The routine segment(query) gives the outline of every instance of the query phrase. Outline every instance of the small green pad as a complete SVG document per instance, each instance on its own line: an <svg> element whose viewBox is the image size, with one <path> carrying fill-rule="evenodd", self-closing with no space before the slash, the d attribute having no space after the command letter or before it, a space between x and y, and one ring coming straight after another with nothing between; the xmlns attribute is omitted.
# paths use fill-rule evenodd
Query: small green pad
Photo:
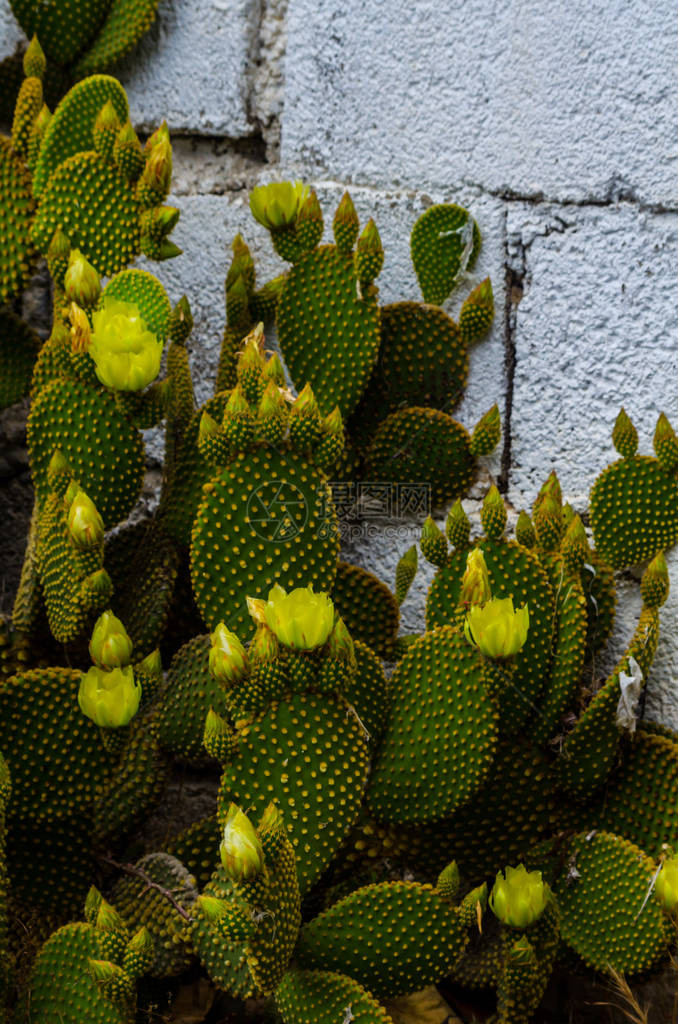
<svg viewBox="0 0 678 1024"><path fill-rule="evenodd" d="M117 79L106 75L96 75L77 83L59 103L51 119L41 145L40 152L33 176L33 191L35 196L40 196L53 172L69 158L76 154L92 150L94 124L103 106L110 101L122 126L130 115L125 91ZM71 248L77 247L71 237ZM85 6L89 5L89 0L84 0ZM47 244L52 241L50 235Z"/></svg>
<svg viewBox="0 0 678 1024"><path fill-rule="evenodd" d="M477 792L491 768L497 737L496 711L483 682L483 660L475 649L452 626L444 626L424 635L410 646L391 677L391 714L371 775L366 798L375 816L383 821L409 823L432 821L449 815Z"/></svg>
<svg viewBox="0 0 678 1024"><path fill-rule="evenodd" d="M678 538L678 483L673 475L668 474L654 458L636 455L610 464L597 478L591 491L590 500L591 523L597 552L616 570L642 562L673 546Z"/></svg>
<svg viewBox="0 0 678 1024"><path fill-rule="evenodd" d="M29 239L34 208L30 176L12 150L11 140L0 134L0 236L2 243L0 250L0 304L20 295L29 282L33 263L34 247Z"/></svg>
<svg viewBox="0 0 678 1024"><path fill-rule="evenodd" d="M313 969L334 970L342 969L380 1000L419 990L446 975L463 952L468 936L457 908L429 885L400 881L375 884L358 889L322 913L301 929L296 954L301 967Z"/></svg>
<svg viewBox="0 0 678 1024"><path fill-rule="evenodd" d="M434 409L412 406L396 411L380 424L368 450L366 458L368 479L386 480L396 483L414 483L430 486L432 504L440 505L465 494L473 480L475 462L470 450L470 436L464 427L445 413Z"/></svg>
<svg viewBox="0 0 678 1024"><path fill-rule="evenodd" d="M101 277L111 276L121 270L140 253L140 205L120 171L97 152L83 152L73 156L58 166L51 176L43 191L31 234L32 242L45 254L55 231L59 227L68 235L72 248L78 248L93 265Z"/></svg>
<svg viewBox="0 0 678 1024"><path fill-rule="evenodd" d="M454 204L438 204L430 207L416 222L411 233L410 247L413 264L425 302L441 305L455 287L461 269L471 269L480 246L480 233L476 223L465 209ZM472 230L472 249L465 267L461 263L468 242L467 233Z"/></svg>
<svg viewBox="0 0 678 1024"><path fill-rule="evenodd" d="M358 715L370 738L370 746L373 750L378 744L386 724L390 702L388 681L384 673L380 660L370 647L357 639L354 643L357 667L356 671L344 688L343 695Z"/></svg>
<svg viewBox="0 0 678 1024"><path fill-rule="evenodd" d="M223 621L244 640L255 628L247 610L246 597L265 597L275 582L287 589L312 585L316 591L330 592L335 574L339 543L335 511L328 485L316 469L295 453L262 447L246 453L240 453L205 486L193 529L191 551L191 576L197 605L210 630Z"/></svg>
<svg viewBox="0 0 678 1024"><path fill-rule="evenodd" d="M286 278L278 304L276 318L280 347L293 379L298 386L310 383L322 414L327 415L338 405L344 421L353 410L369 379L379 349L379 312L377 304L358 298L352 257L341 253L333 246L325 245L313 250L293 265Z"/></svg>
<svg viewBox="0 0 678 1024"><path fill-rule="evenodd" d="M356 981L342 974L322 971L307 971L293 970L286 973L275 994L276 1004L286 1024L343 1024L349 1011L351 1024L393 1024L392 1019L381 1004Z"/></svg>
<svg viewBox="0 0 678 1024"><path fill-rule="evenodd" d="M605 832L578 834L568 847L570 865L576 867L579 876L569 881L567 871L555 883L554 890L561 913L561 937L593 970L604 971L610 966L622 974L634 974L649 969L665 954L671 932L668 921L655 894L650 891L656 865L638 847L618 836Z"/></svg>
<svg viewBox="0 0 678 1024"><path fill-rule="evenodd" d="M144 454L142 435L121 413L112 397L78 380L56 380L39 391L33 402L27 428L28 447L34 484L39 502L44 502L48 493L47 470L54 451L59 449L71 468L75 479L95 505L108 529L128 515L136 501L142 486L144 471Z"/></svg>
<svg viewBox="0 0 678 1024"><path fill-rule="evenodd" d="M439 307L413 302L399 302L381 307L381 342L378 365L378 370L393 408L403 404L435 407L449 412L457 405L463 394L468 376L468 359L467 348L454 321Z"/></svg>
<svg viewBox="0 0 678 1024"><path fill-rule="evenodd" d="M108 0L108 11L106 18L93 43L76 65L75 72L78 76L90 75L108 68L128 54L153 23L159 0L136 0L132 3L127 0Z"/></svg>
<svg viewBox="0 0 678 1024"><path fill-rule="evenodd" d="M291 695L288 700L271 706L266 712L241 729L237 754L224 771L218 799L219 816L223 824L231 801L246 809L251 820L258 820L270 802L275 799L281 809L290 840L295 850L300 890L303 895L317 879L328 864L357 817L367 769L367 747L361 726L345 702L328 696L300 693Z"/></svg>
<svg viewBox="0 0 678 1024"><path fill-rule="evenodd" d="M163 286L157 278L149 272L138 269L127 269L120 272L108 282L100 297L99 308L107 298L113 298L119 301L136 304L148 330L164 341L167 337L172 311L171 303Z"/></svg>

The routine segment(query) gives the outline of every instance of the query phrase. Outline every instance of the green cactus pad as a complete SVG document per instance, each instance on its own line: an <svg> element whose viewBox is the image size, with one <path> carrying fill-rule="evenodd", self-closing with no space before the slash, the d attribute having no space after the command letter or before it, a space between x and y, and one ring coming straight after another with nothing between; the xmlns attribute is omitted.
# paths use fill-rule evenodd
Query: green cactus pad
<svg viewBox="0 0 678 1024"><path fill-rule="evenodd" d="M91 821L79 814L36 822L33 818L14 818L8 821L8 866L11 880L12 902L23 909L38 910L42 919L65 921L79 915L88 889L96 875L96 868L91 851Z"/></svg>
<svg viewBox="0 0 678 1024"><path fill-rule="evenodd" d="M301 968L335 970L341 968L381 1000L420 989L446 974L461 954L467 942L467 934L456 907L430 886L409 882L385 882L358 889L304 926L299 936L296 955Z"/></svg>
<svg viewBox="0 0 678 1024"><path fill-rule="evenodd" d="M513 597L514 607L519 607L526 603L529 609L530 623L526 643L514 660L513 675L499 699L503 727L515 732L534 713L547 676L551 659L551 635L554 610L554 599L547 575L534 554L514 542L505 540L495 541L482 540L476 545L482 550L488 570L493 597L500 598ZM463 574L466 567L467 551L459 551L452 555L447 566L437 572L429 590L426 612L427 629L455 620Z"/></svg>
<svg viewBox="0 0 678 1024"><path fill-rule="evenodd" d="M224 718L229 714L224 691L209 671L210 636L200 636L191 640L178 651L171 663L163 689L159 697L159 736L162 747L192 764L201 765L211 762L202 743L206 716L210 708Z"/></svg>
<svg viewBox="0 0 678 1024"><path fill-rule="evenodd" d="M159 747L156 723L151 715L136 715L130 726L130 735L122 756L107 779L96 808L93 820L93 834L101 844L109 845L131 835L143 822L162 796L168 773L168 764Z"/></svg>
<svg viewBox="0 0 678 1024"><path fill-rule="evenodd" d="M234 997L245 999L253 995L255 990L247 962L245 941L229 943L202 915L198 915L191 933L191 944L213 983ZM203 891L202 895L230 902L235 899L235 887L220 864Z"/></svg>
<svg viewBox="0 0 678 1024"><path fill-rule="evenodd" d="M147 927L153 939L154 957L148 972L152 977L167 977L181 973L191 963L191 951L187 944L186 921L164 895L154 889L149 888L144 878L126 873L116 882L110 900L123 918L132 934L143 926ZM135 866L149 879L171 893L178 904L189 914L198 896L196 880L177 859L165 853L152 853L140 859Z"/></svg>
<svg viewBox="0 0 678 1024"><path fill-rule="evenodd" d="M548 759L527 739L514 737L500 742L486 782L470 801L451 816L437 823L421 826L402 836L404 845L401 857L407 865L428 877L435 877L450 861L455 860L466 881L471 885L479 884L496 873L497 865L519 863L528 849L550 832L554 807L554 789Z"/></svg>
<svg viewBox="0 0 678 1024"><path fill-rule="evenodd" d="M454 204L440 204L429 207L417 221L412 229L410 242L412 261L425 302L437 305L442 304L454 288L461 270L471 269L480 247L480 233L477 225L466 210ZM460 265L467 241L465 235L470 227L472 231L472 248L465 268Z"/></svg>
<svg viewBox="0 0 678 1024"><path fill-rule="evenodd" d="M286 1024L342 1024L350 1011L352 1024L393 1024L392 1019L381 1004L356 981L342 974L322 971L307 971L293 970L286 973L275 994L276 1004Z"/></svg>
<svg viewBox="0 0 678 1024"><path fill-rule="evenodd" d="M278 304L276 319L280 346L293 380L299 384L310 383L322 414L327 415L338 405L344 421L355 407L370 376L379 349L379 311L376 304L358 298L351 256L342 254L333 246L322 246L307 254L289 270Z"/></svg>
<svg viewBox="0 0 678 1024"><path fill-rule="evenodd" d="M366 471L369 479L429 485L433 504L439 505L465 494L474 478L474 460L470 451L470 436L465 428L445 413L434 409L412 406L392 413L379 426L366 455Z"/></svg>
<svg viewBox="0 0 678 1024"><path fill-rule="evenodd" d="M48 59L62 65L70 64L95 35L105 15L109 0L68 0L55 5L42 3L37 0L11 0L11 7L22 28L28 37L37 36Z"/></svg>
<svg viewBox="0 0 678 1024"><path fill-rule="evenodd" d="M253 632L253 624L247 610L246 596L265 595L276 582L286 589L312 585L318 591L331 592L339 544L335 512L328 485L316 469L294 453L261 448L247 453L241 453L205 487L193 530L191 549L191 575L197 606L211 630L222 620L244 640Z"/></svg>
<svg viewBox="0 0 678 1024"><path fill-rule="evenodd" d="M656 895L649 892L655 869L654 863L634 844L605 831L576 835L569 845L570 863L575 866L579 876L568 884L567 874L561 875L553 886L561 912L561 937L592 969L603 971L610 966L623 974L635 974L653 967L665 952L670 936L669 925Z"/></svg>
<svg viewBox="0 0 678 1024"><path fill-rule="evenodd" d="M581 569L580 576L587 604L587 615L588 619L586 645L588 661L600 650L611 634L614 623L616 603L616 591L613 571L594 549L587 563Z"/></svg>
<svg viewBox="0 0 678 1024"><path fill-rule="evenodd" d="M440 308L414 302L400 302L381 307L381 342L377 370L392 408L405 404L410 405L430 406L450 412L462 397L468 377L468 356L465 343L461 339L459 329L452 319Z"/></svg>
<svg viewBox="0 0 678 1024"><path fill-rule="evenodd" d="M239 732L238 752L222 777L218 803L220 818L224 819L231 801L248 810L248 816L257 821L271 800L276 800L284 814L284 822L296 854L300 891L304 894L326 867L357 816L367 768L367 748L362 729L354 714L342 700L320 695L294 694L288 700L274 705Z"/></svg>
<svg viewBox="0 0 678 1024"><path fill-rule="evenodd" d="M12 777L12 815L36 820L88 812L96 800L111 767L110 759L101 742L98 727L79 710L77 698L81 675L79 671L63 668L37 669L16 675L0 687L0 746L6 757ZM49 745L46 741L45 723L49 723Z"/></svg>
<svg viewBox="0 0 678 1024"><path fill-rule="evenodd" d="M0 252L0 304L20 295L29 282L34 258L34 247L30 240L30 232L34 209L30 176L12 150L11 140L0 134L0 236L4 240Z"/></svg>
<svg viewBox="0 0 678 1024"><path fill-rule="evenodd" d="M117 274L107 284L100 297L99 308L107 298L135 304L148 330L164 341L167 337L172 313L171 303L163 286L155 276L146 271L135 269L126 269Z"/></svg>
<svg viewBox="0 0 678 1024"><path fill-rule="evenodd" d="M104 995L90 973L89 959L101 959L102 955L96 930L86 923L70 923L54 933L41 949L31 971L24 1013L20 1010L16 1024L97 1024L132 1024L134 1017L133 1007L123 1002L115 1002Z"/></svg>
<svg viewBox="0 0 678 1024"><path fill-rule="evenodd" d="M83 152L71 157L55 169L41 194L40 203L31 234L32 241L42 253L46 253L56 228L60 227L69 237L72 247L80 250L102 277L113 275L122 269L140 253L139 204L119 170L96 152Z"/></svg>
<svg viewBox="0 0 678 1024"><path fill-rule="evenodd" d="M87 51L78 61L74 72L79 76L91 75L106 69L127 55L151 26L155 18L158 0L136 0L132 3L127 0L109 0L107 15L94 41Z"/></svg>
<svg viewBox="0 0 678 1024"><path fill-rule="evenodd" d="M339 560L331 595L337 612L343 619L353 639L362 641L382 658L392 657L399 626L399 611L394 596L387 586L367 570Z"/></svg>
<svg viewBox="0 0 678 1024"><path fill-rule="evenodd" d="M357 670L343 690L343 696L353 707L370 737L370 745L374 749L378 744L386 724L390 704L389 693L389 685L378 657L370 647L358 639L354 641Z"/></svg>
<svg viewBox="0 0 678 1024"><path fill-rule="evenodd" d="M496 744L496 712L484 684L482 658L453 627L445 626L426 634L410 646L391 677L391 714L380 749L372 769L367 795L369 805L376 817L384 821L406 823L432 821L449 815L474 795L482 785L491 767Z"/></svg>
<svg viewBox="0 0 678 1024"><path fill-rule="evenodd" d="M33 480L38 500L43 503L48 494L47 469L55 449L60 450L72 469L74 478L94 503L103 519L105 528L109 528L128 515L136 501L142 486L144 470L144 454L141 434L122 415L113 399L107 394L76 380L57 380L42 389L35 398L28 421L27 435Z"/></svg>
<svg viewBox="0 0 678 1024"><path fill-rule="evenodd" d="M30 388L33 371L40 345L40 338L30 327L8 308L0 308L0 409L13 405L26 395Z"/></svg>
<svg viewBox="0 0 678 1024"><path fill-rule="evenodd" d="M33 191L36 196L41 196L54 170L74 155L91 150L93 146L93 130L95 122L102 108L108 101L112 103L121 125L127 121L129 114L127 98L124 89L116 79L105 75L96 75L78 83L70 90L55 110L43 140L33 178ZM77 247L71 238L72 248ZM52 241L50 235L47 244Z"/></svg>
<svg viewBox="0 0 678 1024"><path fill-rule="evenodd" d="M113 584L113 596L110 603L111 609L121 620L134 644L132 657L134 661L144 658L159 646L166 628L178 567L178 557L175 547L157 522L150 520L127 525L109 537L105 547L104 563Z"/></svg>
<svg viewBox="0 0 678 1024"><path fill-rule="evenodd" d="M613 568L618 569L637 564L674 545L678 537L678 483L673 475L669 475L654 458L636 455L616 462L606 468L595 481L590 496L590 512L596 550Z"/></svg>

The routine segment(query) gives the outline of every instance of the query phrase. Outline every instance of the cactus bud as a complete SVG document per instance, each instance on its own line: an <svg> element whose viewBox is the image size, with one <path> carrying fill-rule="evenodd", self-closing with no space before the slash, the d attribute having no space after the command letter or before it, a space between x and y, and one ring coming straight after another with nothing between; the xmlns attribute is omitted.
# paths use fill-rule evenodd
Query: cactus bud
<svg viewBox="0 0 678 1024"><path fill-rule="evenodd" d="M58 492L63 495L67 489L71 474L71 469L67 460L59 449L55 449L49 463L47 474L48 482L50 489Z"/></svg>
<svg viewBox="0 0 678 1024"><path fill-rule="evenodd" d="M258 599L247 596L246 600L248 612L255 623L266 625L266 603L263 599Z"/></svg>
<svg viewBox="0 0 678 1024"><path fill-rule="evenodd" d="M91 338L91 330L89 320L84 310L74 302L71 302L69 310L69 317L71 324L70 336L71 338L71 352L81 354L87 352L90 346Z"/></svg>
<svg viewBox="0 0 678 1024"><path fill-rule="evenodd" d="M208 754L216 760L223 764L229 761L235 747L235 736L227 720L210 708L206 716L203 737L203 744Z"/></svg>
<svg viewBox="0 0 678 1024"><path fill-rule="evenodd" d="M103 520L90 498L82 490L78 490L69 507L67 522L69 533L76 547L85 550L103 542L104 532Z"/></svg>
<svg viewBox="0 0 678 1024"><path fill-rule="evenodd" d="M99 111L93 127L93 137L95 150L107 158L112 157L115 143L121 125L112 102L108 100Z"/></svg>
<svg viewBox="0 0 678 1024"><path fill-rule="evenodd" d="M622 457L632 457L636 452L638 444L638 437L637 430L628 416L623 406L616 418L612 433L612 440L615 448Z"/></svg>
<svg viewBox="0 0 678 1024"><path fill-rule="evenodd" d="M211 923L215 923L227 913L229 906L229 902L216 898L200 894L197 899L197 904L204 918Z"/></svg>
<svg viewBox="0 0 678 1024"><path fill-rule="evenodd" d="M130 663L133 649L133 644L127 633L123 624L111 611L106 611L99 618L94 627L89 646L89 653L94 663L101 668L109 670L118 667L124 667Z"/></svg>
<svg viewBox="0 0 678 1024"><path fill-rule="evenodd" d="M678 465L678 439L673 428L665 414L661 413L658 418L654 434L653 443L656 456L662 467L668 473L672 473Z"/></svg>
<svg viewBox="0 0 678 1024"><path fill-rule="evenodd" d="M418 566L418 558L416 545L412 545L401 557L397 563L395 579L395 593L396 601L400 606L407 595L412 582L416 574Z"/></svg>
<svg viewBox="0 0 678 1024"><path fill-rule="evenodd" d="M436 885L437 890L448 900L455 901L458 894L460 882L460 876L458 867L455 861L451 861L442 871L438 877Z"/></svg>
<svg viewBox="0 0 678 1024"><path fill-rule="evenodd" d="M445 531L452 547L458 550L468 546L471 524L462 506L461 500L458 498L449 511L446 521L445 527Z"/></svg>
<svg viewBox="0 0 678 1024"><path fill-rule="evenodd" d="M285 376L281 361L277 353L274 353L269 360L265 363L263 371L263 379L265 384L269 382L275 383L279 387L285 387Z"/></svg>
<svg viewBox="0 0 678 1024"><path fill-rule="evenodd" d="M250 646L249 653L250 658L253 665L269 664L275 661L279 655L279 646L278 641L274 633L264 625L260 625Z"/></svg>
<svg viewBox="0 0 678 1024"><path fill-rule="evenodd" d="M73 302L86 309L91 308L97 303L101 290L99 275L92 265L79 250L75 249L70 254L69 262L64 279L64 289L66 298L69 302Z"/></svg>
<svg viewBox="0 0 678 1024"><path fill-rule="evenodd" d="M199 424L199 439L203 440L219 434L219 425L215 419L204 409Z"/></svg>
<svg viewBox="0 0 678 1024"><path fill-rule="evenodd" d="M232 881L239 883L255 878L264 868L264 855L260 840L250 820L241 809L232 803L228 812L222 841L219 849L221 861L225 871Z"/></svg>
<svg viewBox="0 0 678 1024"><path fill-rule="evenodd" d="M655 881L655 891L657 896L668 913L673 915L678 907L678 856L673 856L668 858L664 861Z"/></svg>
<svg viewBox="0 0 678 1024"><path fill-rule="evenodd" d="M496 403L491 409L483 415L476 425L473 432L470 445L471 454L475 456L482 456L491 454L499 442L501 434L501 420L498 407Z"/></svg>
<svg viewBox="0 0 678 1024"><path fill-rule="evenodd" d="M640 587L643 604L649 608L658 608L666 601L669 591L669 577L667 564L663 552L659 552L649 564L643 574Z"/></svg>
<svg viewBox="0 0 678 1024"><path fill-rule="evenodd" d="M311 191L305 200L300 206L296 224L296 237L302 250L306 252L316 247L322 237L323 231L323 218L321 208L315 191Z"/></svg>
<svg viewBox="0 0 678 1024"><path fill-rule="evenodd" d="M446 564L448 557L448 548L445 536L434 521L429 515L423 524L420 543L422 552L425 558L431 563L437 567L441 567Z"/></svg>
<svg viewBox="0 0 678 1024"><path fill-rule="evenodd" d="M70 251L70 243L69 239L61 229L57 228L54 233L48 248L47 257L47 262L49 271L53 279L59 286L63 285L64 278L67 271Z"/></svg>
<svg viewBox="0 0 678 1024"><path fill-rule="evenodd" d="M307 383L296 399L292 407L294 414L304 415L319 416L319 408L312 389L311 385Z"/></svg>
<svg viewBox="0 0 678 1024"><path fill-rule="evenodd" d="M526 548L530 549L534 547L536 543L536 534L531 520L526 511L522 510L519 514L515 530L516 538L517 542Z"/></svg>
<svg viewBox="0 0 678 1024"><path fill-rule="evenodd" d="M350 194L345 191L335 213L333 221L333 231L336 244L339 251L346 254L351 252L358 236L359 228L359 220Z"/></svg>
<svg viewBox="0 0 678 1024"><path fill-rule="evenodd" d="M23 61L23 72L26 77L35 77L39 79L43 78L46 68L46 60L44 52L38 40L37 35L34 34L24 54Z"/></svg>
<svg viewBox="0 0 678 1024"><path fill-rule="evenodd" d="M305 201L309 194L309 187L304 185L300 181L292 182L287 181L257 187L251 192L249 201L251 211L255 219L266 228L273 232L283 230L291 225L296 221L301 204Z"/></svg>
<svg viewBox="0 0 678 1024"><path fill-rule="evenodd" d="M486 535L490 539L496 541L500 540L506 528L507 514L504 502L496 486L492 485L484 500L481 512L481 522Z"/></svg>
<svg viewBox="0 0 678 1024"><path fill-rule="evenodd" d="M492 595L488 572L483 553L479 548L474 548L467 556L466 568L463 576L459 598L459 603L467 607L475 605L482 605L491 599Z"/></svg>
<svg viewBox="0 0 678 1024"><path fill-rule="evenodd" d="M211 647L209 657L209 667L212 674L219 682L231 686L237 683L249 673L249 666L247 654L236 634L229 630L222 621L211 635Z"/></svg>
<svg viewBox="0 0 678 1024"><path fill-rule="evenodd" d="M590 550L585 530L580 517L576 514L568 526L562 544L562 552L565 563L569 571L575 573L579 572L590 556Z"/></svg>
<svg viewBox="0 0 678 1024"><path fill-rule="evenodd" d="M342 618L337 616L334 626L334 628L327 642L327 651L330 656L350 665L355 664L355 649L353 640Z"/></svg>
<svg viewBox="0 0 678 1024"><path fill-rule="evenodd" d="M383 265L384 253L380 237L375 223L371 217L362 232L358 240L354 257L356 274L361 284L371 284L379 274Z"/></svg>
<svg viewBox="0 0 678 1024"><path fill-rule="evenodd" d="M158 648L146 656L138 665L139 670L145 675L152 676L160 676L162 673L162 661L160 652Z"/></svg>

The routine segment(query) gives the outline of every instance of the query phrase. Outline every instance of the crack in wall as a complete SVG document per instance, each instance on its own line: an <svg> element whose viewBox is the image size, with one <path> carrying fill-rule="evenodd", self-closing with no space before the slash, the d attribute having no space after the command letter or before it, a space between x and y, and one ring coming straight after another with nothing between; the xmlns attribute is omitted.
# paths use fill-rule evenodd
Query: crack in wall
<svg viewBox="0 0 678 1024"><path fill-rule="evenodd" d="M504 211L503 231L505 286L503 317L504 367L506 387L502 428L503 440L499 475L497 481L498 490L504 495L508 494L508 489L512 455L512 435L511 431L514 383L516 363L516 331L517 309L524 293L527 270L526 249L520 236L511 243L508 228L508 207Z"/></svg>

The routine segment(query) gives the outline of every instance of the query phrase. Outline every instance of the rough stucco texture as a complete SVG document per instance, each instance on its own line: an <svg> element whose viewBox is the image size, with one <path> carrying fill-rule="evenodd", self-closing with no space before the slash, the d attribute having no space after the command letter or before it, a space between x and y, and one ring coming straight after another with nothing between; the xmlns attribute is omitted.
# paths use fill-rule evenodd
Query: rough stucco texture
<svg viewBox="0 0 678 1024"><path fill-rule="evenodd" d="M678 34L668 4L651 2L546 4L543 0L485 0L442 5L423 0L395 4L374 0L290 0L282 159L332 169L332 173L376 182L383 179L385 167L392 182L411 185L477 182L486 188L580 200L629 188L645 202L672 203L678 194L675 159L678 155L678 109L673 94Z"/></svg>

